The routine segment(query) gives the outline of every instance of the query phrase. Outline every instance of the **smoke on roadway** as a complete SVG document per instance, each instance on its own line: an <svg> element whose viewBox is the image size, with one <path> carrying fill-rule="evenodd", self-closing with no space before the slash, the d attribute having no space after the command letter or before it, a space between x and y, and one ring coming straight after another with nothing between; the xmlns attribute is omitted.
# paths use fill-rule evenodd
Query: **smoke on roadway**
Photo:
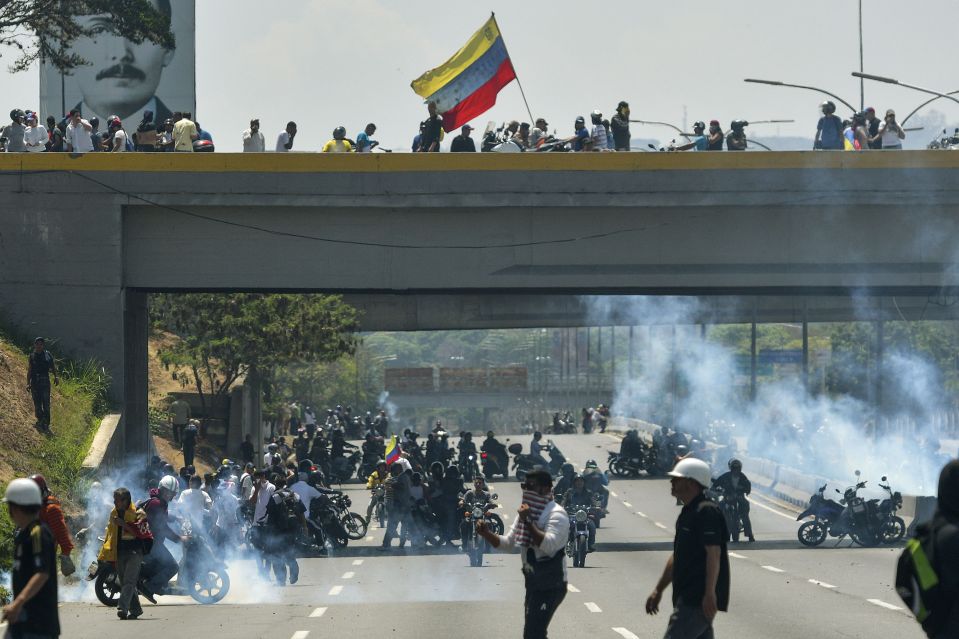
<svg viewBox="0 0 959 639"><path fill-rule="evenodd" d="M614 414L672 426L702 439L734 440L742 453L768 459L797 470L851 484L857 468L874 488L884 474L888 476L893 489L912 494L935 494L937 477L943 461L939 453L939 435L934 426L937 412L945 408L939 370L919 353L886 350L884 364L885 419L875 428L875 412L869 404L852 396L811 392L804 388L800 375L758 383L755 401L748 400L749 370L737 366L736 352L726 346L701 337L702 309L695 298L671 297L602 297L586 298L593 324L606 324L614 317L617 325L647 326L639 334L648 337L635 347L633 376L618 366L612 405ZM894 426L908 423L910 435L902 436ZM725 469L726 458L715 460L714 473ZM867 369L853 372L869 378Z"/></svg>

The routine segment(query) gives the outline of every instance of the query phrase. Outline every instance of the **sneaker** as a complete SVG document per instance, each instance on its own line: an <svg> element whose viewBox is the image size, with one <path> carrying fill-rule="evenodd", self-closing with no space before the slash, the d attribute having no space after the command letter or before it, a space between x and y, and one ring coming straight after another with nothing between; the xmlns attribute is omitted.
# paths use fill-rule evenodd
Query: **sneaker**
<svg viewBox="0 0 959 639"><path fill-rule="evenodd" d="M748 539L749 542L755 542L755 538L753 536L749 536Z"/></svg>
<svg viewBox="0 0 959 639"><path fill-rule="evenodd" d="M157 604L157 601L155 597L154 593L145 586L141 586L139 589L140 594L147 600L153 604Z"/></svg>
<svg viewBox="0 0 959 639"><path fill-rule="evenodd" d="M128 614L127 619L131 620L135 620L143 614L143 610L140 610L136 612L132 612Z"/></svg>
<svg viewBox="0 0 959 639"><path fill-rule="evenodd" d="M118 618L122 620L126 620L128 617L127 612L118 609L117 614Z"/></svg>

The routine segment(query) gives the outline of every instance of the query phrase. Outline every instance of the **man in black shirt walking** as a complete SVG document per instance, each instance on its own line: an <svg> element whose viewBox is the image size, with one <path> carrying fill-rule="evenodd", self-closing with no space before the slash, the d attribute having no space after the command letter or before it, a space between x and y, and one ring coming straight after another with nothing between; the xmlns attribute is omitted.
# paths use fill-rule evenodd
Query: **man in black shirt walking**
<svg viewBox="0 0 959 639"><path fill-rule="evenodd" d="M476 152L475 141L470 137L470 133L474 128L467 124L461 128L461 134L455 137L452 141L450 151L453 152Z"/></svg>
<svg viewBox="0 0 959 639"><path fill-rule="evenodd" d="M50 530L38 520L42 502L42 496L38 485L30 479L15 479L8 485L3 501L7 503L9 514L18 531L15 536L12 574L13 602L3 607L2 614L3 620L9 623L8 634L11 638L29 637L33 639L52 639L60 635L57 604L56 545Z"/></svg>
<svg viewBox="0 0 959 639"><path fill-rule="evenodd" d="M712 483L709 465L695 458L686 458L679 461L671 472L671 493L685 505L677 519L673 553L667 561L663 574L646 602L647 614L657 614L664 589L672 582L673 587L672 600L674 609L664 639L714 639L712 623L717 611L728 611L730 576L726 544L728 535L724 518L718 506L705 498L704 489Z"/></svg>
<svg viewBox="0 0 959 639"><path fill-rule="evenodd" d="M34 352L30 355L27 379L27 388L31 393L35 408L35 414L37 421L35 427L42 432L50 434L50 373L54 375L54 384L60 384L53 356L45 348L45 341L43 337L37 337L34 342Z"/></svg>

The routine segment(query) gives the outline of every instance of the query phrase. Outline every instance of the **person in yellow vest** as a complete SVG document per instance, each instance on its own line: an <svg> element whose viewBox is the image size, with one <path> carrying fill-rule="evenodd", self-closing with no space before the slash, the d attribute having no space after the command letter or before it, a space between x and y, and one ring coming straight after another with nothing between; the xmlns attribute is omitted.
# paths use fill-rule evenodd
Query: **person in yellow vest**
<svg viewBox="0 0 959 639"><path fill-rule="evenodd" d="M137 587L144 554L144 539L147 525L145 512L134 507L132 503L132 497L128 489L121 487L114 490L114 508L111 512L104 543L98 556L99 561L114 562L121 588L117 614L120 619L135 619L142 615L143 611L139 601Z"/></svg>

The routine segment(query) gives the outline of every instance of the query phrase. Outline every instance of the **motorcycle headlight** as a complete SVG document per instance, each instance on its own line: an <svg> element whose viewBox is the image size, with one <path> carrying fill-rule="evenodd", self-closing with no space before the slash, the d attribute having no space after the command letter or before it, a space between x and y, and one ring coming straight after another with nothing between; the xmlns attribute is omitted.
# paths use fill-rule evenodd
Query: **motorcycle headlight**
<svg viewBox="0 0 959 639"><path fill-rule="evenodd" d="M578 523L582 523L586 521L588 517L586 510L578 510L575 515L575 519Z"/></svg>
<svg viewBox="0 0 959 639"><path fill-rule="evenodd" d="M473 509L472 516L477 519L479 519L483 517L484 513L482 509L477 507Z"/></svg>

